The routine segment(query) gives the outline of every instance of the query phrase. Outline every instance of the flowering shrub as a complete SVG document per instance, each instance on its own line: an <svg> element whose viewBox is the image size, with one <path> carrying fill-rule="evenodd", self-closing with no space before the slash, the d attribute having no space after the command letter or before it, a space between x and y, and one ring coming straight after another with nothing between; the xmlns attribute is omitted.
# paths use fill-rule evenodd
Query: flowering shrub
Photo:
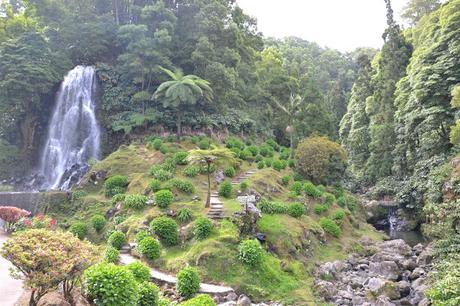
<svg viewBox="0 0 460 306"><path fill-rule="evenodd" d="M7 231L11 231L14 227L17 222L23 218L30 215L30 212L25 210L14 207L5 206L1 206L0 209L0 219L2 219L5 223L5 230Z"/></svg>

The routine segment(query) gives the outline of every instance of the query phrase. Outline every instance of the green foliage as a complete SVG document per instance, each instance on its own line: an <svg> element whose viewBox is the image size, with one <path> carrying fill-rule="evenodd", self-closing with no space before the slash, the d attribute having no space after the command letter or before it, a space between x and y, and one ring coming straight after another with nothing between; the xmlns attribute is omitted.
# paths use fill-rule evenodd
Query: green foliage
<svg viewBox="0 0 460 306"><path fill-rule="evenodd" d="M187 163L188 152L180 151L181 152L176 152L173 157L175 164L180 165L186 165Z"/></svg>
<svg viewBox="0 0 460 306"><path fill-rule="evenodd" d="M163 144L163 146L162 144L159 150L161 153L165 155L169 153L170 151L169 147L167 145Z"/></svg>
<svg viewBox="0 0 460 306"><path fill-rule="evenodd" d="M322 193L314 184L310 182L305 182L302 187L302 191L307 195L314 198L319 198L322 194Z"/></svg>
<svg viewBox="0 0 460 306"><path fill-rule="evenodd" d="M188 166L184 168L183 173L185 176L190 177L195 177L200 173L200 169L198 167L194 166Z"/></svg>
<svg viewBox="0 0 460 306"><path fill-rule="evenodd" d="M70 226L69 231L70 232L75 235L75 236L81 240L83 240L87 234L88 230L88 227L86 223L84 222L75 222Z"/></svg>
<svg viewBox="0 0 460 306"><path fill-rule="evenodd" d="M182 192L190 194L194 192L195 190L195 188L192 182L186 180L174 179L171 181L171 185L178 190Z"/></svg>
<svg viewBox="0 0 460 306"><path fill-rule="evenodd" d="M73 202L77 201L81 199L87 195L89 194L86 191L82 190L76 190L72 192L72 202Z"/></svg>
<svg viewBox="0 0 460 306"><path fill-rule="evenodd" d="M242 191L243 189L243 191L247 189L248 187L249 186L247 181L242 181L239 186Z"/></svg>
<svg viewBox="0 0 460 306"><path fill-rule="evenodd" d="M110 177L105 181L104 185L105 189L105 193L107 197L111 197L117 194L124 193L129 182L127 177L125 176L117 175L115 176Z"/></svg>
<svg viewBox="0 0 460 306"><path fill-rule="evenodd" d="M272 159L268 159L268 158L264 160L265 166L267 167L271 167L273 163L273 160Z"/></svg>
<svg viewBox="0 0 460 306"><path fill-rule="evenodd" d="M118 263L120 256L120 251L111 246L109 246L105 249L104 253L103 260L108 263L114 263L114 264Z"/></svg>
<svg viewBox="0 0 460 306"><path fill-rule="evenodd" d="M210 147L210 143L209 139L205 138L201 140L198 143L198 147L202 150L208 150Z"/></svg>
<svg viewBox="0 0 460 306"><path fill-rule="evenodd" d="M97 231L95 232L100 232L104 227L106 223L106 220L104 216L100 215L94 215L91 219L90 221L92 225L92 227Z"/></svg>
<svg viewBox="0 0 460 306"><path fill-rule="evenodd" d="M314 212L318 215L320 215L328 210L328 207L326 205L320 204L315 204L313 207Z"/></svg>
<svg viewBox="0 0 460 306"><path fill-rule="evenodd" d="M101 263L91 267L85 271L85 292L90 301L99 306L111 306L116 305L137 306L139 295L139 290L138 285L132 273L124 267L113 265L115 264Z"/></svg>
<svg viewBox="0 0 460 306"><path fill-rule="evenodd" d="M179 239L178 226L176 222L172 219L167 217L158 217L153 220L150 224L151 229L160 239L163 243L169 246L177 245Z"/></svg>
<svg viewBox="0 0 460 306"><path fill-rule="evenodd" d="M239 258L243 263L248 265L251 266L255 266L261 263L263 259L263 250L260 244L257 240L244 240L240 243L239 248Z"/></svg>
<svg viewBox="0 0 460 306"><path fill-rule="evenodd" d="M147 237L150 237L150 233L148 231L144 230L140 230L140 231L136 233L135 237L135 241L138 243L142 240Z"/></svg>
<svg viewBox="0 0 460 306"><path fill-rule="evenodd" d="M278 143L273 139L269 139L266 141L266 145L267 144L271 147L274 149L272 150L279 151L280 147Z"/></svg>
<svg viewBox="0 0 460 306"><path fill-rule="evenodd" d="M255 158L255 162L257 162L258 163L263 162L263 157L261 155L257 155Z"/></svg>
<svg viewBox="0 0 460 306"><path fill-rule="evenodd" d="M180 306L216 306L216 304L212 298L212 297L206 294L199 294L199 295L180 304Z"/></svg>
<svg viewBox="0 0 460 306"><path fill-rule="evenodd" d="M160 166L158 165L154 165L150 170L150 174L156 179L163 182L168 180L172 178L173 177L173 173L170 171L164 169Z"/></svg>
<svg viewBox="0 0 460 306"><path fill-rule="evenodd" d="M160 245L158 241L152 237L145 237L139 241L137 248L140 254L146 258L150 260L155 260L159 258L160 256Z"/></svg>
<svg viewBox="0 0 460 306"><path fill-rule="evenodd" d="M114 205L120 202L124 202L126 195L127 194L121 193L117 194L116 194L112 197L111 202Z"/></svg>
<svg viewBox="0 0 460 306"><path fill-rule="evenodd" d="M231 183L226 181L221 184L220 183L219 190L219 195L220 195L226 198L230 198L232 197L232 193L233 187Z"/></svg>
<svg viewBox="0 0 460 306"><path fill-rule="evenodd" d="M242 150L239 155L239 158L243 160L253 160L253 156L251 151L247 149L243 150Z"/></svg>
<svg viewBox="0 0 460 306"><path fill-rule="evenodd" d="M260 161L257 163L257 167L259 170L264 168L265 166L265 165L264 161Z"/></svg>
<svg viewBox="0 0 460 306"><path fill-rule="evenodd" d="M145 282L140 284L139 285L139 295L138 306L160 306L159 301L159 295L160 291L158 287L154 284L149 282Z"/></svg>
<svg viewBox="0 0 460 306"><path fill-rule="evenodd" d="M333 213L332 218L333 220L338 221L342 220L344 219L346 215L345 211L341 210L337 210Z"/></svg>
<svg viewBox="0 0 460 306"><path fill-rule="evenodd" d="M295 218L299 218L305 214L306 213L305 208L305 206L301 203L291 203L287 208L287 213L291 216Z"/></svg>
<svg viewBox="0 0 460 306"><path fill-rule="evenodd" d="M163 143L161 139L156 139L151 142L151 148L152 146L155 150L159 151L163 144Z"/></svg>
<svg viewBox="0 0 460 306"><path fill-rule="evenodd" d="M284 175L282 178L282 185L287 186L289 185L290 180L290 176L288 175Z"/></svg>
<svg viewBox="0 0 460 306"><path fill-rule="evenodd" d="M270 145L266 144L262 144L259 148L259 153L264 157L272 157L274 155L273 150L273 149Z"/></svg>
<svg viewBox="0 0 460 306"><path fill-rule="evenodd" d="M117 225L118 225L124 222L127 219L123 216L115 216L113 219L114 224Z"/></svg>
<svg viewBox="0 0 460 306"><path fill-rule="evenodd" d="M233 178L235 176L236 172L234 168L233 167L229 167L229 168L224 169L224 172L225 176L230 177L228 178Z"/></svg>
<svg viewBox="0 0 460 306"><path fill-rule="evenodd" d="M193 216L192 212L190 209L186 208L182 208L177 212L177 216L176 217L178 221L182 223L186 223L192 220Z"/></svg>
<svg viewBox="0 0 460 306"><path fill-rule="evenodd" d="M127 270L131 272L137 282L141 283L145 282L149 282L151 279L150 270L146 265L139 261L135 261L125 266Z"/></svg>
<svg viewBox="0 0 460 306"><path fill-rule="evenodd" d="M319 223L325 232L337 238L340 237L341 233L341 231L340 227L332 220L324 217L320 219Z"/></svg>
<svg viewBox="0 0 460 306"><path fill-rule="evenodd" d="M124 203L127 208L136 209L134 210L139 210L144 208L148 199L145 195L135 194L127 194L125 198Z"/></svg>
<svg viewBox="0 0 460 306"><path fill-rule="evenodd" d="M347 159L345 151L336 143L331 141L325 137L315 136L303 140L298 146L295 153L296 165L297 165L296 170L306 178L317 184L321 183L326 184L337 182L342 178L346 167L346 161Z"/></svg>
<svg viewBox="0 0 460 306"><path fill-rule="evenodd" d="M211 234L213 229L213 225L212 221L208 218L202 217L198 217L200 218L197 218L193 225L193 233L196 238L200 240L202 240L208 238Z"/></svg>
<svg viewBox="0 0 460 306"><path fill-rule="evenodd" d="M300 181L296 181L292 184L291 189L291 191L298 195L300 195L303 189L303 186L301 182Z"/></svg>
<svg viewBox="0 0 460 306"><path fill-rule="evenodd" d="M155 193L155 202L158 207L162 208L166 208L173 202L174 198L174 196L172 192L168 190L159 190L159 191Z"/></svg>
<svg viewBox="0 0 460 306"><path fill-rule="evenodd" d="M115 248L115 249L119 250L124 246L127 241L125 234L119 231L115 231L109 236L108 240L108 244Z"/></svg>
<svg viewBox="0 0 460 306"><path fill-rule="evenodd" d="M258 204L258 206L262 213L267 214L285 214L288 212L288 208L285 204L278 202L272 202L265 199L262 199Z"/></svg>
<svg viewBox="0 0 460 306"><path fill-rule="evenodd" d="M324 196L324 200L326 205L328 206L332 206L336 201L336 199L334 195L330 193L325 192L323 196Z"/></svg>
<svg viewBox="0 0 460 306"><path fill-rule="evenodd" d="M280 171L284 169L285 169L286 165L286 164L279 160L274 160L272 164L273 169L278 170L276 171Z"/></svg>
<svg viewBox="0 0 460 306"><path fill-rule="evenodd" d="M160 180L156 179L154 179L150 181L149 186L149 187L152 192L156 192L160 190L161 188L161 184L162 184Z"/></svg>
<svg viewBox="0 0 460 306"><path fill-rule="evenodd" d="M250 153L251 151L251 153L253 157L257 157L259 153L259 150L257 146L252 145L252 146L247 147L247 149Z"/></svg>
<svg viewBox="0 0 460 306"><path fill-rule="evenodd" d="M238 150L243 150L245 146L243 142L239 139L235 137L229 137L226 141L226 147L230 149L235 148L240 149Z"/></svg>
<svg viewBox="0 0 460 306"><path fill-rule="evenodd" d="M197 269L190 267L186 267L178 272L176 276L177 278L176 289L180 296L187 298L190 298L198 292L200 285L200 277Z"/></svg>

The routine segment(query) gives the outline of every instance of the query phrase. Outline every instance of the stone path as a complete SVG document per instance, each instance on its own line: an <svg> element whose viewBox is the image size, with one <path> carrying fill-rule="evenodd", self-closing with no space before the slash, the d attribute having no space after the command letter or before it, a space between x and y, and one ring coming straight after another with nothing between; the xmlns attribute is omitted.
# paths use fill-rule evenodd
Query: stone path
<svg viewBox="0 0 460 306"><path fill-rule="evenodd" d="M223 294L235 291L230 287L207 284L202 283L200 286L199 292L203 293L212 294ZM169 274L164 273L153 268L151 268L151 275L152 279L160 281L164 283L176 284L177 280L176 277ZM124 265L131 263L137 260L136 258L129 254L120 254L120 263ZM4 305L0 303L0 305Z"/></svg>
<svg viewBox="0 0 460 306"><path fill-rule="evenodd" d="M223 219L225 216L224 208L224 204L219 198L219 194L215 191L214 190L211 194L210 201L210 208L207 213L207 216L211 219L217 220L219 219Z"/></svg>
<svg viewBox="0 0 460 306"><path fill-rule="evenodd" d="M254 169L251 169L238 176L231 181L232 185L237 185L241 183L243 181L247 179L253 175L258 170Z"/></svg>
<svg viewBox="0 0 460 306"><path fill-rule="evenodd" d="M14 306L23 293L22 281L14 279L10 276L9 268L12 267L11 263L2 257L0 257L0 306ZM0 249L3 244L9 237L0 229Z"/></svg>

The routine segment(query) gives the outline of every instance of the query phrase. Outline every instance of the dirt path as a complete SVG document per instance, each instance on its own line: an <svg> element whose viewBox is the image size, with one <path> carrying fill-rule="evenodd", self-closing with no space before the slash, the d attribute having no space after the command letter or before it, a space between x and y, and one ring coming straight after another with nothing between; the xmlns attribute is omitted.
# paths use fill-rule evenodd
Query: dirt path
<svg viewBox="0 0 460 306"><path fill-rule="evenodd" d="M2 257L0 257L0 306L14 306L23 293L22 281L14 279L10 276L9 269L12 266L9 261L6 260ZM3 244L9 237L0 229L0 249Z"/></svg>

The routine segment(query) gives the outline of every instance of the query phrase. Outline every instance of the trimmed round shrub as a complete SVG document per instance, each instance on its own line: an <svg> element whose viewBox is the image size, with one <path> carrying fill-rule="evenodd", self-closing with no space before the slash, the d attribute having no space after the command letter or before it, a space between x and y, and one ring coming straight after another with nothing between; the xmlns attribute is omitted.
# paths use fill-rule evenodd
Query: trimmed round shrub
<svg viewBox="0 0 460 306"><path fill-rule="evenodd" d="M165 154L169 153L169 149L167 145L163 144L163 146L162 144L159 150L161 153L165 155Z"/></svg>
<svg viewBox="0 0 460 306"><path fill-rule="evenodd" d="M198 167L194 166L188 166L183 169L183 175L189 177L195 177L200 174L200 169Z"/></svg>
<svg viewBox="0 0 460 306"><path fill-rule="evenodd" d="M287 213L291 216L295 218L299 218L303 215L305 214L305 208L303 204L301 203L292 203L294 204L290 204L287 209Z"/></svg>
<svg viewBox="0 0 460 306"><path fill-rule="evenodd" d="M259 151L260 155L264 156L265 157L269 157L273 156L273 148L267 144L263 144L259 147Z"/></svg>
<svg viewBox="0 0 460 306"><path fill-rule="evenodd" d="M226 141L226 147L230 149L234 148L243 149L245 145L244 144L241 140L235 137L229 137Z"/></svg>
<svg viewBox="0 0 460 306"><path fill-rule="evenodd" d="M211 235L213 229L213 225L212 221L208 218L202 217L200 217L194 222L193 227L193 233L196 238L200 240L201 240L205 239Z"/></svg>
<svg viewBox="0 0 460 306"><path fill-rule="evenodd" d="M258 163L263 161L263 157L261 155L257 155L255 158L255 162L257 162Z"/></svg>
<svg viewBox="0 0 460 306"><path fill-rule="evenodd" d="M155 193L155 201L158 207L163 208L165 208L169 206L173 201L174 197L172 192L168 190L161 190Z"/></svg>
<svg viewBox="0 0 460 306"><path fill-rule="evenodd" d="M253 156L251 152L247 149L243 150L242 150L239 155L239 158L243 160L253 160Z"/></svg>
<svg viewBox="0 0 460 306"><path fill-rule="evenodd" d="M258 264L262 261L263 257L263 250L260 244L257 240L253 240L251 239L249 240L245 240L240 243L239 248L239 259L245 264L252 266L254 266Z"/></svg>
<svg viewBox="0 0 460 306"><path fill-rule="evenodd" d="M292 169L296 168L295 167L295 161L291 159L289 160L288 161L288 166Z"/></svg>
<svg viewBox="0 0 460 306"><path fill-rule="evenodd" d="M313 183L309 182L306 182L303 186L302 188L304 193L309 196L315 198L319 198L322 194L320 190L316 188L316 187Z"/></svg>
<svg viewBox="0 0 460 306"><path fill-rule="evenodd" d="M182 192L191 194L192 193L195 191L195 188L192 182L184 180L176 179L175 178L172 182L173 187Z"/></svg>
<svg viewBox="0 0 460 306"><path fill-rule="evenodd" d="M120 193L124 193L129 182L127 176L116 175L116 176L109 177L105 182L104 185L105 190L105 194L107 197L111 197L115 195Z"/></svg>
<svg viewBox="0 0 460 306"><path fill-rule="evenodd" d="M126 196L126 194L122 193L118 193L120 194L116 194L112 197L111 202L113 205L119 203L119 202L123 202Z"/></svg>
<svg viewBox="0 0 460 306"><path fill-rule="evenodd" d="M200 137L198 136L192 136L191 138L191 142L194 144L196 144L200 141Z"/></svg>
<svg viewBox="0 0 460 306"><path fill-rule="evenodd" d="M190 209L186 208L181 208L177 213L176 217L179 222L184 223L191 221L193 217L192 211Z"/></svg>
<svg viewBox="0 0 460 306"><path fill-rule="evenodd" d="M135 261L126 265L126 267L133 275L136 280L141 283L150 281L151 277L150 269L140 261Z"/></svg>
<svg viewBox="0 0 460 306"><path fill-rule="evenodd" d="M265 159L264 162L266 167L268 168L272 166L273 160L271 159Z"/></svg>
<svg viewBox="0 0 460 306"><path fill-rule="evenodd" d="M202 140L198 142L198 147L202 150L208 150L210 147L210 143L209 139L205 138L203 139Z"/></svg>
<svg viewBox="0 0 460 306"><path fill-rule="evenodd" d="M115 216L113 219L113 223L116 225L118 225L122 223L126 220L126 217L122 216Z"/></svg>
<svg viewBox="0 0 460 306"><path fill-rule="evenodd" d="M269 214L285 214L287 211L287 207L283 203L277 202L271 202L265 199L262 199L258 204L258 206L262 213Z"/></svg>
<svg viewBox="0 0 460 306"><path fill-rule="evenodd" d="M345 173L347 158L346 152L339 144L332 141L326 137L318 136L314 136L306 139L299 143L295 153L296 169L301 175L316 184L332 185L334 183L339 182Z"/></svg>
<svg viewBox="0 0 460 306"><path fill-rule="evenodd" d="M282 185L287 186L289 185L290 180L290 176L288 175L284 175L282 178Z"/></svg>
<svg viewBox="0 0 460 306"><path fill-rule="evenodd" d="M233 178L235 176L236 172L234 168L233 167L229 167L225 169L224 172L225 176L230 177L228 178Z"/></svg>
<svg viewBox="0 0 460 306"><path fill-rule="evenodd" d="M324 197L325 203L326 205L331 206L336 202L336 199L334 195L330 193L324 193Z"/></svg>
<svg viewBox="0 0 460 306"><path fill-rule="evenodd" d="M337 210L333 213L332 218L334 220L339 221L344 219L346 215L345 211L344 211L340 209L341 210Z"/></svg>
<svg viewBox="0 0 460 306"><path fill-rule="evenodd" d="M75 222L70 226L69 231L70 232L81 240L83 240L87 234L88 230L88 227L86 223L82 222Z"/></svg>
<svg viewBox="0 0 460 306"><path fill-rule="evenodd" d="M337 238L340 237L341 233L341 230L339 226L332 220L327 218L321 218L319 222L320 226L322 227L324 231L332 236Z"/></svg>
<svg viewBox="0 0 460 306"><path fill-rule="evenodd" d="M162 182L166 181L172 178L173 177L173 173L169 171L162 168L162 166L157 165L153 165L150 170L150 174L156 179Z"/></svg>
<svg viewBox="0 0 460 306"><path fill-rule="evenodd" d="M296 182L300 182L303 181L303 177L298 173L295 173L293 179L294 177L294 181Z"/></svg>
<svg viewBox="0 0 460 306"><path fill-rule="evenodd" d="M158 217L153 220L150 224L151 229L160 239L164 244L169 246L176 245L178 242L179 237L178 230L178 226L176 222L172 219L168 217Z"/></svg>
<svg viewBox="0 0 460 306"><path fill-rule="evenodd" d="M104 227L106 223L106 220L104 216L100 215L94 215L91 219L90 221L92 225L92 227L97 231L95 232L100 232Z"/></svg>
<svg viewBox="0 0 460 306"><path fill-rule="evenodd" d="M109 236L108 241L109 245L110 245L119 250L125 245L126 241L126 237L124 233L119 231L115 231Z"/></svg>
<svg viewBox="0 0 460 306"><path fill-rule="evenodd" d="M200 285L200 277L197 269L190 267L186 267L178 272L176 276L177 278L176 289L180 296L186 298L190 298L198 292Z"/></svg>
<svg viewBox="0 0 460 306"><path fill-rule="evenodd" d="M259 154L259 150L257 146L251 145L253 146L249 146L247 149L250 153L251 151L252 156L255 157Z"/></svg>
<svg viewBox="0 0 460 306"><path fill-rule="evenodd" d="M162 184L160 180L156 179L152 179L154 180L151 180L149 184L149 188L152 192L156 192L161 189L161 184Z"/></svg>
<svg viewBox="0 0 460 306"><path fill-rule="evenodd" d="M273 148L273 150L278 151L280 150L280 147L278 143L273 139L268 139L266 142L269 146Z"/></svg>
<svg viewBox="0 0 460 306"><path fill-rule="evenodd" d="M151 237L146 237L141 240L140 240L138 244L137 249L141 255L150 260L155 260L159 258L160 256L160 244L155 238Z"/></svg>
<svg viewBox="0 0 460 306"><path fill-rule="evenodd" d="M302 191L302 183L297 181L293 183L291 187L291 191L294 192L298 195L300 195Z"/></svg>
<svg viewBox="0 0 460 306"><path fill-rule="evenodd" d="M158 138L156 139L151 142L152 146L155 150L160 150L161 147L163 143L161 139Z"/></svg>
<svg viewBox="0 0 460 306"><path fill-rule="evenodd" d="M212 297L206 294L199 294L199 295L180 304L178 305L181 306L216 306L216 304Z"/></svg>
<svg viewBox="0 0 460 306"><path fill-rule="evenodd" d="M232 191L233 187L231 183L226 181L227 182L223 182L219 187L219 195L220 195L226 198L231 198L232 196Z"/></svg>
<svg viewBox="0 0 460 306"><path fill-rule="evenodd" d="M140 231L136 233L135 237L135 241L138 243L142 240L147 237L150 237L150 233L148 231L144 230L140 230Z"/></svg>
<svg viewBox="0 0 460 306"><path fill-rule="evenodd" d="M180 165L186 165L187 163L188 152L181 151L174 153L173 159L175 163L175 164Z"/></svg>
<svg viewBox="0 0 460 306"><path fill-rule="evenodd" d="M246 181L242 181L240 184L240 189L242 190L246 190L248 187L248 182Z"/></svg>
<svg viewBox="0 0 460 306"><path fill-rule="evenodd" d="M160 292L159 288L155 284L148 282L144 282L139 285L139 295L138 306L159 306L159 292Z"/></svg>
<svg viewBox="0 0 460 306"><path fill-rule="evenodd" d="M257 163L257 167L259 170L264 168L265 166L265 165L264 161L260 161Z"/></svg>
<svg viewBox="0 0 460 306"><path fill-rule="evenodd" d="M146 203L147 203L148 199L145 195L135 194L127 194L125 198L124 203L127 208L131 208L134 209L139 210L145 207Z"/></svg>
<svg viewBox="0 0 460 306"><path fill-rule="evenodd" d="M313 208L314 212L318 215L320 215L328 210L328 207L322 204L315 204Z"/></svg>
<svg viewBox="0 0 460 306"><path fill-rule="evenodd" d="M282 148L284 149L280 150L280 159L284 160L288 160L289 159L291 150L288 148Z"/></svg>
<svg viewBox="0 0 460 306"><path fill-rule="evenodd" d="M276 171L280 171L284 169L285 167L283 162L279 160L274 160L272 164L272 168L276 170Z"/></svg>
<svg viewBox="0 0 460 306"><path fill-rule="evenodd" d="M102 264L97 264L87 269L84 274L85 292L88 299L98 306L112 306L116 305L133 306L137 306L139 295L139 287L132 273L124 267L115 265L110 263L100 263Z"/></svg>
<svg viewBox="0 0 460 306"><path fill-rule="evenodd" d="M105 262L112 263L118 263L120 255L120 251L111 246L109 246L105 249L103 259Z"/></svg>

